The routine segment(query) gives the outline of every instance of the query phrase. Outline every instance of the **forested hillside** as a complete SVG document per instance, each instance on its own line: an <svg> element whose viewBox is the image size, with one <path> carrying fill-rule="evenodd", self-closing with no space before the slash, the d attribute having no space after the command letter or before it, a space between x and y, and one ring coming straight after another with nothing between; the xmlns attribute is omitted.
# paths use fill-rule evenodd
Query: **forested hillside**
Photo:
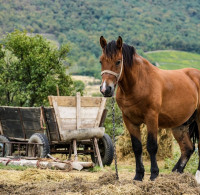
<svg viewBox="0 0 200 195"><path fill-rule="evenodd" d="M109 40L116 39L120 34L125 42L136 47L137 50L147 51L161 49L175 49L200 53L200 4L198 0L168 0L164 1L160 0L124 0L120 1L116 0L72 0L74 1L66 0L33 0L5 0L7 1L0 0L0 34L1 36L7 32L11 32L15 29L26 29L35 33L45 33L50 37L59 41L59 43L69 42L71 46L71 60L69 63L74 65L73 71L81 74L98 76L99 70L98 60L101 50L99 46L99 37L102 35Z"/></svg>

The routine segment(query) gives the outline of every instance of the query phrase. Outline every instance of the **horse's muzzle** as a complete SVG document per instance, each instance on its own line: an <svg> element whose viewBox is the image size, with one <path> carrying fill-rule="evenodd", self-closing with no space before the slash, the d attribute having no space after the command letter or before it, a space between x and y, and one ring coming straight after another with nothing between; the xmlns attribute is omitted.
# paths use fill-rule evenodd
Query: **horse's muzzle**
<svg viewBox="0 0 200 195"><path fill-rule="evenodd" d="M113 87L108 86L107 85L105 90L101 89L104 87L100 86L100 91L103 95L105 97L112 97L113 95L113 91L115 91L111 88Z"/></svg>

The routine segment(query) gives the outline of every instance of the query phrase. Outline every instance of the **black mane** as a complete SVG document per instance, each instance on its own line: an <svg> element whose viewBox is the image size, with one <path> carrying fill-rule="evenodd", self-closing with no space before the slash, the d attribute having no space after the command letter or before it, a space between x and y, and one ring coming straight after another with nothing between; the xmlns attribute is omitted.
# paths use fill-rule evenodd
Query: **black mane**
<svg viewBox="0 0 200 195"><path fill-rule="evenodd" d="M133 64L133 56L136 52L135 48L132 46L126 45L128 44L123 44L122 49L123 57L123 61L125 66L130 66L130 68ZM108 43L105 49L105 53L108 57L112 58L112 56L116 55L118 50L116 43L116 41L112 41Z"/></svg>

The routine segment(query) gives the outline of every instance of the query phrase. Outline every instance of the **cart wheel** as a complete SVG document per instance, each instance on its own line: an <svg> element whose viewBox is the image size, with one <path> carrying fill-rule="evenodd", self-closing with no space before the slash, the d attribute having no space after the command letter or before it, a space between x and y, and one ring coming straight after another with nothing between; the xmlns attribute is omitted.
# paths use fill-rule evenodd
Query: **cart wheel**
<svg viewBox="0 0 200 195"><path fill-rule="evenodd" d="M107 165L107 166L111 165L111 164L113 160L114 153L114 149L113 146L112 141L109 135L105 133L103 137L99 139L98 144L100 152L101 158L102 158L102 162L104 166ZM91 158L94 163L96 163L95 160L94 153L91 153Z"/></svg>
<svg viewBox="0 0 200 195"><path fill-rule="evenodd" d="M35 145L29 144L28 147L28 156L35 157L45 158L50 152L50 148L49 143L47 137L43 134L40 133L36 133L32 135L29 140L28 143L42 144L44 145Z"/></svg>
<svg viewBox="0 0 200 195"><path fill-rule="evenodd" d="M10 142L8 138L2 135L0 135L0 156L3 157L3 143L1 142ZM5 144L4 156L9 156L11 153L11 144L7 143L8 144Z"/></svg>

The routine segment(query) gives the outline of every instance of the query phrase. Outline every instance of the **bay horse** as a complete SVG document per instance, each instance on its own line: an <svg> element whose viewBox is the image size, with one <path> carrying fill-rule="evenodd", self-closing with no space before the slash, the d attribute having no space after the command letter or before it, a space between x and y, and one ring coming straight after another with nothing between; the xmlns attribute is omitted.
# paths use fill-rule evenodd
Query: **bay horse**
<svg viewBox="0 0 200 195"><path fill-rule="evenodd" d="M102 48L102 54L100 58L102 82L100 88L101 93L106 97L110 97L114 95L114 92L117 84L116 99L117 103L122 112L124 122L131 136L132 146L136 161L136 172L134 180L142 181L144 176L144 168L142 160L142 149L140 129L140 125L143 123L147 125L147 150L150 155L151 167L151 174L150 179L153 180L159 175L159 169L157 164L156 155L158 147L157 144L157 136L158 128L172 128L172 132L180 147L181 153L180 158L174 167L172 171L176 171L182 173L187 163L195 148L195 139L199 140L200 122L200 70L192 68L187 68L176 70L163 70L151 64L149 61L137 54L134 47L123 43L123 39L119 36L117 41L112 41L108 43L102 35L100 38L100 44ZM200 183L200 161L196 175L197 182ZM200 153L200 145L198 142L198 148Z"/></svg>

